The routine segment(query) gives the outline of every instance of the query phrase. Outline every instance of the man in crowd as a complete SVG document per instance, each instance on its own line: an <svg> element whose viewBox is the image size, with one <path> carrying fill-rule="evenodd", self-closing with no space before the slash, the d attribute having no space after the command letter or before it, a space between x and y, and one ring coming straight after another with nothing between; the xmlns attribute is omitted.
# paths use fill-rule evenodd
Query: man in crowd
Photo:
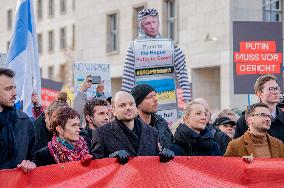
<svg viewBox="0 0 284 188"><path fill-rule="evenodd" d="M268 105L271 116L272 114L271 126L269 131L268 132L270 135L279 139L283 142L284 140L284 113L281 109L276 106L279 102L280 92L280 88L278 84L277 85L277 80L275 76L271 75L263 75L256 80L254 87L255 93L259 99L260 102ZM234 138L237 138L241 136L245 133L248 128L248 127L245 120L245 116L243 116L237 121L235 134Z"/></svg>
<svg viewBox="0 0 284 188"><path fill-rule="evenodd" d="M150 126L145 124L144 122L137 117L137 110L134 98L130 94L126 92L120 91L115 96L113 102L113 115L115 116L115 120L102 126L97 128L94 133L91 153L95 158L116 157L121 164L127 163L129 156L153 156L158 155L158 134L156 130ZM174 154L170 153L166 149L161 152L161 159L168 161L173 158Z"/></svg>
<svg viewBox="0 0 284 188"><path fill-rule="evenodd" d="M16 85L14 79L15 74L11 69L0 68L0 169L6 169L18 167L23 169L26 172L31 170L36 167L35 164L29 161L33 158L35 137L34 136L33 123L32 119L28 117L25 113L19 110L15 109L14 104L16 97Z"/></svg>
<svg viewBox="0 0 284 188"><path fill-rule="evenodd" d="M159 142L162 148L170 148L172 144L173 140L173 136L168 126L168 122L156 113L158 110L158 100L157 98L155 89L151 86L146 84L142 84L135 86L131 92L132 96L134 97L135 101L138 111L139 116L146 124L150 125L155 128L158 132L159 140Z"/></svg>
<svg viewBox="0 0 284 188"><path fill-rule="evenodd" d="M138 18L140 25L140 29L139 35L137 39L141 40L145 39L146 42L148 38L149 39L160 39L162 38L159 32L159 24L160 26L158 11L155 9L142 9L138 14ZM190 101L190 88L188 78L186 63L184 54L180 48L174 45L173 55L174 63L174 67L178 82L181 87L183 91L183 96L185 101ZM130 92L135 85L135 68L136 62L134 56L135 52L134 51L134 43L132 43L127 51L122 79L122 90L125 91Z"/></svg>
<svg viewBox="0 0 284 188"><path fill-rule="evenodd" d="M236 157L251 156L259 158L277 158L284 157L284 146L281 140L271 136L268 133L269 128L270 130L272 116L268 105L263 103L257 103L248 107L245 116L249 129L241 137L234 140L230 142L227 148L226 152L224 156L227 157Z"/></svg>
<svg viewBox="0 0 284 188"><path fill-rule="evenodd" d="M109 108L107 103L105 100L97 99L93 99L87 102L84 108L84 114L86 123L86 127L81 130L80 134L85 140L90 151L91 148L91 145L92 135L95 129L106 123L109 123L110 118L109 117Z"/></svg>

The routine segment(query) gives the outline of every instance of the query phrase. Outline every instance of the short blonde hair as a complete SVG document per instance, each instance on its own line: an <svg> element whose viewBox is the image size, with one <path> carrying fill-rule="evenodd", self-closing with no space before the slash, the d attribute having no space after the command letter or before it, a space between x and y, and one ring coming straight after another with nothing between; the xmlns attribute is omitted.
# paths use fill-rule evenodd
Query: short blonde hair
<svg viewBox="0 0 284 188"><path fill-rule="evenodd" d="M183 114L185 115L189 115L192 109L192 106L196 104L198 104L204 106L199 102L193 101L188 103L187 103L184 108L183 110Z"/></svg>

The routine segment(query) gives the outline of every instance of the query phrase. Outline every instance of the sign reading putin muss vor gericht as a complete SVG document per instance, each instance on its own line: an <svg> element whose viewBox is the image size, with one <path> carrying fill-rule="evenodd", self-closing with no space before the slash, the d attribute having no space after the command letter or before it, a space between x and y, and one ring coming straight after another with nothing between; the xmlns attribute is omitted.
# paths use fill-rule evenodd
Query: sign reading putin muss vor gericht
<svg viewBox="0 0 284 188"><path fill-rule="evenodd" d="M278 22L245 22L237 21L233 23L233 56L234 78L234 94L253 94L254 92L253 87L256 80L259 76L266 74L272 74L276 76L278 81L279 86L282 88L283 84L282 63L282 24Z"/></svg>

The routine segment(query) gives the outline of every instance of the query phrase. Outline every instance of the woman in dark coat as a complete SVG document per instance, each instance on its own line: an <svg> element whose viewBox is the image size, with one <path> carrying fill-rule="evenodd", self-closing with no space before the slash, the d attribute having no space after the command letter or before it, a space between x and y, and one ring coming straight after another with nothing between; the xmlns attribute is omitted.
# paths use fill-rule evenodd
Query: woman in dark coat
<svg viewBox="0 0 284 188"><path fill-rule="evenodd" d="M79 130L80 124L79 115L76 111L69 107L63 107L56 110L52 115L50 119L50 124L52 132L53 130L54 135L48 145L35 153L35 162L37 166L41 166L59 163L81 160L82 164L86 166L91 162L92 157L89 153L86 143L83 138L79 136L80 128Z"/></svg>
<svg viewBox="0 0 284 188"><path fill-rule="evenodd" d="M179 125L174 135L174 143L172 149L175 153L175 155L180 156L216 156L221 155L219 146L214 139L214 136L206 126L207 121L206 119L207 113L203 105L197 102L191 102L185 106L184 111L183 123Z"/></svg>

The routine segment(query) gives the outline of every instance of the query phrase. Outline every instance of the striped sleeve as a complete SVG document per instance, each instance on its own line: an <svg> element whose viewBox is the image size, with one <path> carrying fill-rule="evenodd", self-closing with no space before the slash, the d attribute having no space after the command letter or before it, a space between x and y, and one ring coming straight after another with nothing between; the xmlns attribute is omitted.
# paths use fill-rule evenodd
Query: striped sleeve
<svg viewBox="0 0 284 188"><path fill-rule="evenodd" d="M134 86L135 82L134 75L135 77L134 70L135 72L134 61L134 57L133 48L131 44L127 51L127 55L126 53L124 68L122 76L122 83L121 90L124 91L129 92L129 94Z"/></svg>
<svg viewBox="0 0 284 188"><path fill-rule="evenodd" d="M183 96L184 100L188 102L189 101L191 100L191 94L190 89L191 91L190 85L188 79L187 67L186 66L185 56L181 49L175 45L174 48L174 64L176 72L177 80L183 91Z"/></svg>

